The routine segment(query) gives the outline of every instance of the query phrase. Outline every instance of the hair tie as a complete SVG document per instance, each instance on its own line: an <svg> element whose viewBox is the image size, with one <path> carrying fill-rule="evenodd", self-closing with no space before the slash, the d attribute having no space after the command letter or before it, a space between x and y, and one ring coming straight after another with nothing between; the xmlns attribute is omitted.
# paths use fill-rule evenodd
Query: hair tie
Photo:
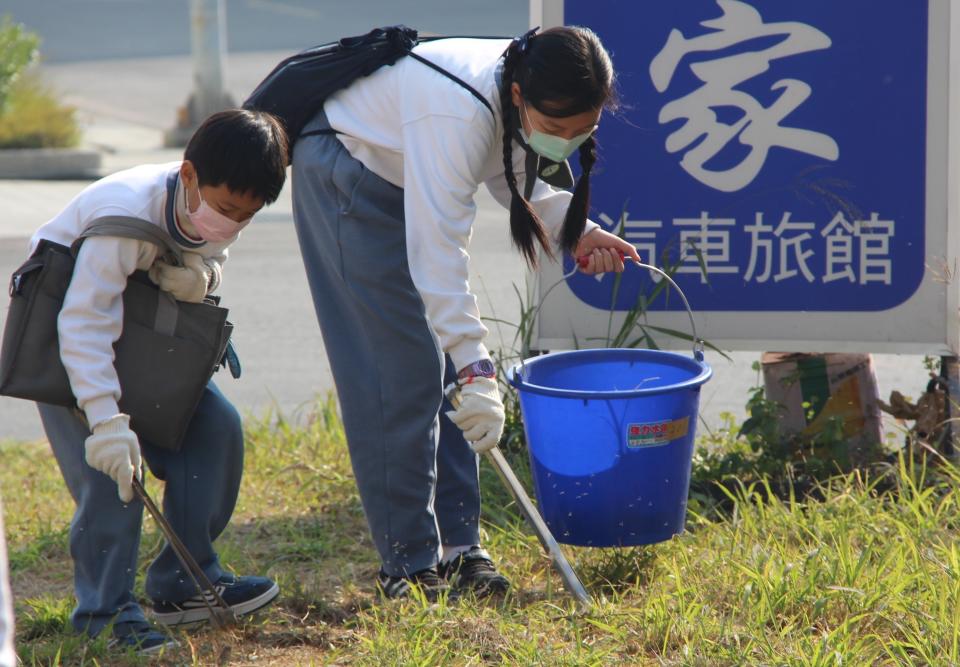
<svg viewBox="0 0 960 667"><path fill-rule="evenodd" d="M531 29L515 40L517 44L517 48L520 55L524 55L529 49L529 41L539 29L539 26Z"/></svg>

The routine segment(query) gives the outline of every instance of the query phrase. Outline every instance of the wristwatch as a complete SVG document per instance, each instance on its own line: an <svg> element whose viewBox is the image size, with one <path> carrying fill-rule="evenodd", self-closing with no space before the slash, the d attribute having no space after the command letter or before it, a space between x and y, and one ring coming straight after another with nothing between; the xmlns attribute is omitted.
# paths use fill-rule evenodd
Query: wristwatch
<svg viewBox="0 0 960 667"><path fill-rule="evenodd" d="M485 358L474 362L465 367L458 372L458 379L462 380L474 377L483 377L492 378L496 377L495 367L493 363L490 359Z"/></svg>

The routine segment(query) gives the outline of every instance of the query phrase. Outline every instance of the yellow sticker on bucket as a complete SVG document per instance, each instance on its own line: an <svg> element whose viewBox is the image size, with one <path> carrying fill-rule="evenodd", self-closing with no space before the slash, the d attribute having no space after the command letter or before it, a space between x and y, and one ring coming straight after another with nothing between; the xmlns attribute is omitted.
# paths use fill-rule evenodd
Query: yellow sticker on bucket
<svg viewBox="0 0 960 667"><path fill-rule="evenodd" d="M667 421L644 423L632 423L627 426L627 447L632 448L639 448L662 445L687 435L689 428L689 417L684 417L680 419Z"/></svg>

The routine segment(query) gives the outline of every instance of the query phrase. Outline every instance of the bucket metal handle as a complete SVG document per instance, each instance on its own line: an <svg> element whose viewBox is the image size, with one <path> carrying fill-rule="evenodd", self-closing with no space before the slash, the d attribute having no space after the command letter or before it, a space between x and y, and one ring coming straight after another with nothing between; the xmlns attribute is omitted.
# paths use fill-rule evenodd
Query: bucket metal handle
<svg viewBox="0 0 960 667"><path fill-rule="evenodd" d="M683 291L671 277L661 269L655 266L624 256L621 251L621 258L638 266L655 272L667 280L680 296L688 315L691 324L693 343L692 350L693 358L698 361L704 361L704 341L698 335L692 309ZM547 297L557 286L576 274L581 265L580 258L574 262L574 268L565 274L548 288L541 298L532 318L535 322ZM521 355L520 368L520 379L524 381L525 371L525 355Z"/></svg>

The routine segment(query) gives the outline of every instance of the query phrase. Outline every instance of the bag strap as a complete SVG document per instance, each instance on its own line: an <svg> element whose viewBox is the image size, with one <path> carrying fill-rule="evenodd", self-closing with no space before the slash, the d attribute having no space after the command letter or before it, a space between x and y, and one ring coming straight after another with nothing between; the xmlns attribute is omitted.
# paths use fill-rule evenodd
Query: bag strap
<svg viewBox="0 0 960 667"><path fill-rule="evenodd" d="M161 256L166 262L175 266L183 266L183 251L175 244L170 236L155 224L138 218L127 216L105 216L93 220L71 246L71 252L76 256L84 239L92 237L100 237L104 236L128 238L148 242L158 246L161 252Z"/></svg>
<svg viewBox="0 0 960 667"><path fill-rule="evenodd" d="M429 60L417 54L412 51L412 46L406 47L406 52L415 59L437 71L460 85L467 90L483 104L496 119L496 115L489 101L473 87L455 75ZM423 43L436 41L446 39L480 39L497 40L510 39L510 37L485 35L481 36L477 35L430 35L426 36L418 37L417 43Z"/></svg>
<svg viewBox="0 0 960 667"><path fill-rule="evenodd" d="M461 86L468 91L486 107L495 120L496 115L489 101L478 91L466 82L447 70L425 58L411 51L406 51L407 55L428 66ZM340 134L332 128L325 128L301 133L298 138L325 135L335 135Z"/></svg>
<svg viewBox="0 0 960 667"><path fill-rule="evenodd" d="M455 82L468 91L486 107L495 118L497 118L491 104L482 94L466 82L447 70L427 59L409 50L408 55L438 72Z"/></svg>
<svg viewBox="0 0 960 667"><path fill-rule="evenodd" d="M403 42L399 43L405 54L433 69L456 83L469 92L486 107L495 120L496 114L491 104L482 94L469 84L444 68L413 52L412 47L421 42L452 38L454 36L433 36L417 40L413 31L414 41ZM368 43L372 37L380 36L385 34L390 37L388 30L378 30L355 39L347 45L342 39L339 44L342 48L347 47L354 48ZM313 130L301 133L298 138L323 135L337 135L337 131L331 128L326 128L319 130ZM505 39L501 37L482 36L484 37L469 37L473 39ZM409 38L404 32L404 37Z"/></svg>
<svg viewBox="0 0 960 667"><path fill-rule="evenodd" d="M177 266L183 266L183 251L175 245L171 237L155 224L138 218L127 216L106 216L93 220L71 246L71 251L75 257L84 239L92 237L120 237L148 242L157 246L161 252L160 256L168 263ZM179 314L177 302L170 293L159 291L158 296L154 330L165 335L172 336L175 332Z"/></svg>

